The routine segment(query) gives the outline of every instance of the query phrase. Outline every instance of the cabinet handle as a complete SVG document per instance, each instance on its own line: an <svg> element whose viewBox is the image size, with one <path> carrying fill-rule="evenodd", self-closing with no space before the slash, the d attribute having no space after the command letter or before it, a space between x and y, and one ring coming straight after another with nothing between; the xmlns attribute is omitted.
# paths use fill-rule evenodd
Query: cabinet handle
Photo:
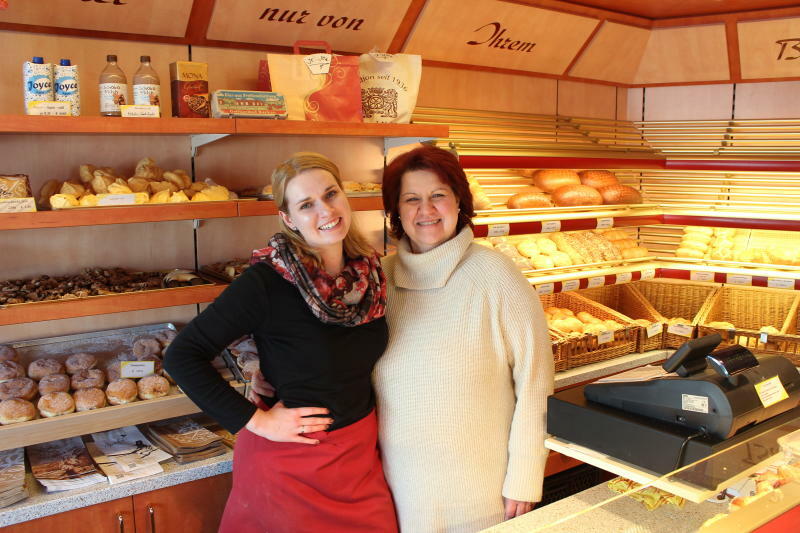
<svg viewBox="0 0 800 533"><path fill-rule="evenodd" d="M156 533L155 516L155 511L152 505L148 504L147 509L149 514L150 528L150 533Z"/></svg>
<svg viewBox="0 0 800 533"><path fill-rule="evenodd" d="M124 519L122 514L118 514L117 518L118 520L119 529L119 533L124 533L125 529L124 524Z"/></svg>

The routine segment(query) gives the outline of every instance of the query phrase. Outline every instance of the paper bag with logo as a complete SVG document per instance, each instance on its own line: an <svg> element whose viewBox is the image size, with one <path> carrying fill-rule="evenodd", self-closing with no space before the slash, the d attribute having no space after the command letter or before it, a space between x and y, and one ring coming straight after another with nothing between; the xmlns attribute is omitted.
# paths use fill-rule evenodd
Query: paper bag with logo
<svg viewBox="0 0 800 533"><path fill-rule="evenodd" d="M294 46L294 55L278 54L267 54L272 91L284 94L289 120L362 122L359 73L359 57L332 55L330 45L323 41L297 41ZM325 47L325 54L300 55L300 45Z"/></svg>
<svg viewBox="0 0 800 533"><path fill-rule="evenodd" d="M361 93L364 122L391 123L409 123L416 104L421 74L421 56L405 54L388 54L372 52L360 56Z"/></svg>

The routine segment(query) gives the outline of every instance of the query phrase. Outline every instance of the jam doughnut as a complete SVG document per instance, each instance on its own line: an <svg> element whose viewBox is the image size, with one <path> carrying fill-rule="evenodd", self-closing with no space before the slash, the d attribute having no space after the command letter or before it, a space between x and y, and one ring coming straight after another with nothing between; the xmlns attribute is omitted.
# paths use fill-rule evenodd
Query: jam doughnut
<svg viewBox="0 0 800 533"><path fill-rule="evenodd" d="M94 369L97 364L97 360L95 356L87 353L77 353L70 356L66 359L65 364L67 374L72 375L82 370Z"/></svg>
<svg viewBox="0 0 800 533"><path fill-rule="evenodd" d="M28 377L37 381L50 374L64 374L64 366L60 361L50 358L43 358L33 361L28 367Z"/></svg>
<svg viewBox="0 0 800 533"><path fill-rule="evenodd" d="M40 398L37 405L42 416L47 417L54 417L74 412L75 408L75 404L71 394L64 392L53 392L45 395Z"/></svg>
<svg viewBox="0 0 800 533"><path fill-rule="evenodd" d="M139 397L143 400L152 399L165 396L169 393L170 385L165 377L154 375L150 375L139 380L137 384Z"/></svg>
<svg viewBox="0 0 800 533"><path fill-rule="evenodd" d="M20 362L19 356L16 350L12 346L6 345L0 345L0 361L4 361L9 360L13 361Z"/></svg>
<svg viewBox="0 0 800 533"><path fill-rule="evenodd" d="M71 379L71 383L72 389L76 390L90 388L102 388L105 383L105 376L103 371L99 369L90 369L88 370L82 370L74 374Z"/></svg>
<svg viewBox="0 0 800 533"><path fill-rule="evenodd" d="M0 424L5 425L31 420L36 417L36 409L31 402L17 398L0 401Z"/></svg>
<svg viewBox="0 0 800 533"><path fill-rule="evenodd" d="M14 398L18 398L30 401L37 394L37 388L36 384L31 378L21 377L0 383L0 400L5 400Z"/></svg>
<svg viewBox="0 0 800 533"><path fill-rule="evenodd" d="M4 361L0 361L0 382L18 378L25 377L25 371L23 366L18 362L10 360L6 360Z"/></svg>
<svg viewBox="0 0 800 533"><path fill-rule="evenodd" d="M106 395L110 404L115 405L119 405L129 403L136 400L138 391L136 383L130 379L117 379L109 384L106 390Z"/></svg>
<svg viewBox="0 0 800 533"><path fill-rule="evenodd" d="M68 392L71 384L70 377L64 374L51 374L46 376L40 380L38 386L40 395L44 395L51 392Z"/></svg>
<svg viewBox="0 0 800 533"><path fill-rule="evenodd" d="M99 388L88 388L75 391L74 396L75 405L78 412L101 408L106 406L106 394Z"/></svg>

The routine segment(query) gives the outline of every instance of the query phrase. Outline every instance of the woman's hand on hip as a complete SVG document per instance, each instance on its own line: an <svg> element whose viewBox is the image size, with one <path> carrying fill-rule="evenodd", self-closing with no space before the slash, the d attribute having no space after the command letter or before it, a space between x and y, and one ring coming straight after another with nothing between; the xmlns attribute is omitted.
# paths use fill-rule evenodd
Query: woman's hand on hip
<svg viewBox="0 0 800 533"><path fill-rule="evenodd" d="M273 398L275 395L275 389L264 377L260 370L256 370L252 375L247 398L252 404L259 405L260 401L259 395L264 397Z"/></svg>
<svg viewBox="0 0 800 533"><path fill-rule="evenodd" d="M327 429L334 421L330 418L315 417L311 415L326 415L330 413L327 408L319 407L286 408L281 401L267 411L258 409L247 423L246 428L255 434L276 442L292 442L308 444L319 444L318 440L307 438L304 434Z"/></svg>
<svg viewBox="0 0 800 533"><path fill-rule="evenodd" d="M503 497L505 512L505 520L508 520L524 514L532 510L535 504L531 502L518 501Z"/></svg>

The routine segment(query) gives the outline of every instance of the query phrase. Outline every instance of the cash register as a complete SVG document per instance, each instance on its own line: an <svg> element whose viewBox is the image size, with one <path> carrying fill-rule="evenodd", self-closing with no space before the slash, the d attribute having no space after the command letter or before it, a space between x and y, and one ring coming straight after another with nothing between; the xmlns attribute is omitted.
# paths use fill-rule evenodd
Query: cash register
<svg viewBox="0 0 800 533"><path fill-rule="evenodd" d="M701 472L686 472L689 480L710 488L729 478L735 463L756 461L757 457L742 456L777 453L776 436L769 432L779 427L792 432L790 421L800 420L800 374L788 359L779 355L756 355L741 345L732 345L717 349L722 339L717 333L692 340L681 346L662 366L640 369L628 378L625 373L593 383L559 392L548 398L548 431L551 435L661 474L665 474L748 440L748 446L740 446L735 453L724 454L725 459L704 465Z"/></svg>

